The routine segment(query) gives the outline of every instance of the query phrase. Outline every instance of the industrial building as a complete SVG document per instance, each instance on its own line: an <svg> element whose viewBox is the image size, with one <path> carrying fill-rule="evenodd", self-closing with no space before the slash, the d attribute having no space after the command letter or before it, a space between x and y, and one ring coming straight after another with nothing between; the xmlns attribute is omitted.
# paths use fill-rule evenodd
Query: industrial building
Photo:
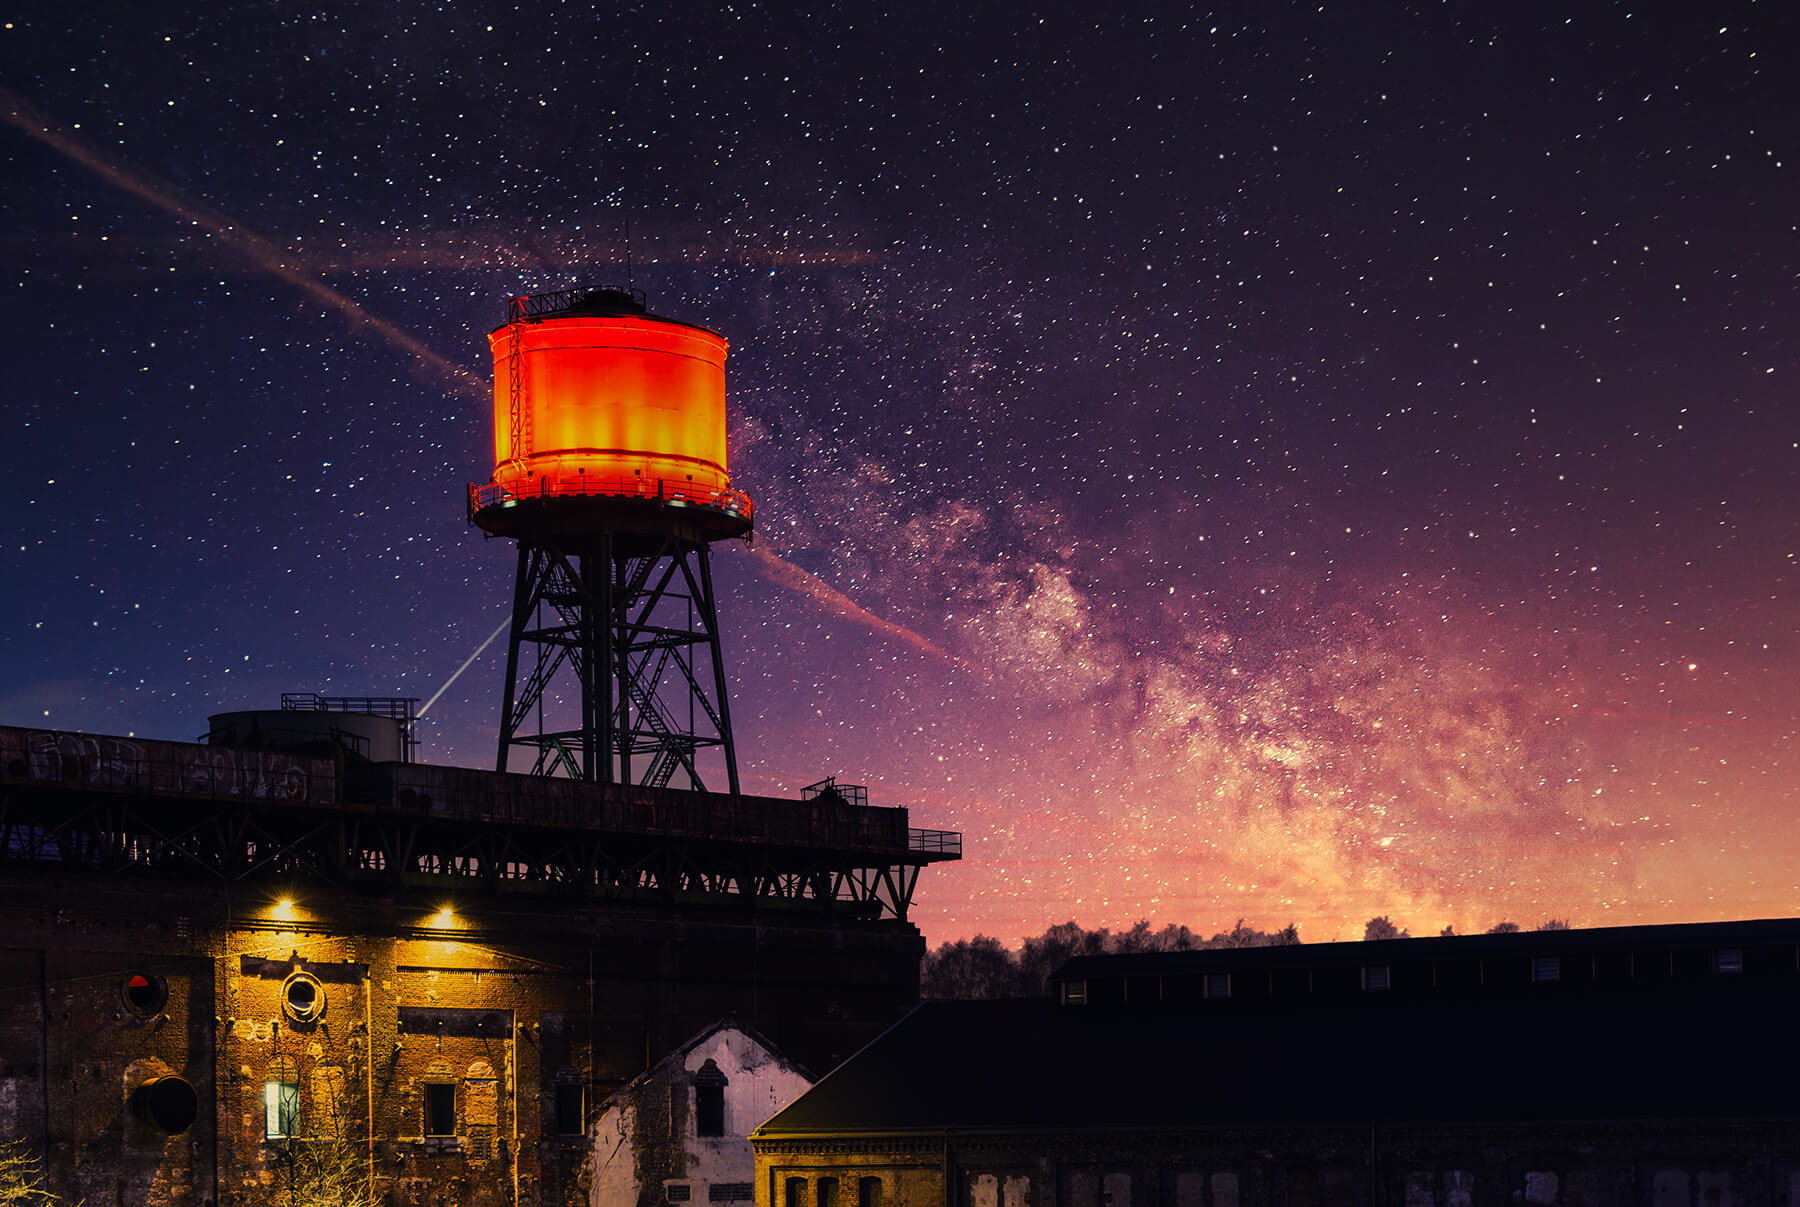
<svg viewBox="0 0 1800 1207"><path fill-rule="evenodd" d="M1800 920L1780 920L1084 957L1063 965L1052 998L926 1003L754 1132L758 1207L1421 1207L1790 1207L1800 1200L1800 1050L1792 1036L1800 1003Z"/></svg>
<svg viewBox="0 0 1800 1207"><path fill-rule="evenodd" d="M741 793L709 560L711 543L750 535L753 507L725 473L724 338L650 313L626 292L576 290L515 300L494 336L496 465L489 483L468 488L468 522L519 549L494 771L417 763L412 701L292 694L277 709L216 714L205 743L0 727L0 1137L20 1138L42 1163L47 1189L73 1204L584 1205L596 1199L591 1129L608 1097L723 1018L806 1068L831 1068L915 1004L923 940L907 915L921 868L961 854L958 834L911 828L906 809L870 805L862 788L825 779L790 800Z"/></svg>

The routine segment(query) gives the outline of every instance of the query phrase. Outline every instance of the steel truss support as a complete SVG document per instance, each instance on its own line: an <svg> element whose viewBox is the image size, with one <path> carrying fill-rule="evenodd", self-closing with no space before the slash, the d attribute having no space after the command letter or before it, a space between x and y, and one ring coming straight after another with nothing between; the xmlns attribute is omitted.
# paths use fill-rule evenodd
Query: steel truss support
<svg viewBox="0 0 1800 1207"><path fill-rule="evenodd" d="M706 790L700 763L703 752L718 751L732 795L740 792L707 544L668 534L655 544L616 542L614 533L598 532L577 537L521 539L496 769L505 772L514 747L529 751L531 774L560 775L591 782L667 787L679 770L697 792Z"/></svg>

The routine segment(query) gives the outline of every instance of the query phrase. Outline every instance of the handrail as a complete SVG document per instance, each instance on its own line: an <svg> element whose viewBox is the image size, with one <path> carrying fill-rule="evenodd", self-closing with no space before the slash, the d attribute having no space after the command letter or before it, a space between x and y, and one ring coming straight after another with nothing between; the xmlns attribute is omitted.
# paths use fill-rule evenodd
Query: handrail
<svg viewBox="0 0 1800 1207"><path fill-rule="evenodd" d="M754 504L748 495L728 488L709 490L687 480L581 474L556 476L546 475L534 479L535 489L521 490L495 483L471 484L468 488L468 514L471 520L479 512L495 506L541 499L581 497L610 497L644 499L682 505L709 507L753 522Z"/></svg>
<svg viewBox="0 0 1800 1207"><path fill-rule="evenodd" d="M943 830L912 828L909 831L909 850L925 853L953 854L960 857L963 849L961 832Z"/></svg>

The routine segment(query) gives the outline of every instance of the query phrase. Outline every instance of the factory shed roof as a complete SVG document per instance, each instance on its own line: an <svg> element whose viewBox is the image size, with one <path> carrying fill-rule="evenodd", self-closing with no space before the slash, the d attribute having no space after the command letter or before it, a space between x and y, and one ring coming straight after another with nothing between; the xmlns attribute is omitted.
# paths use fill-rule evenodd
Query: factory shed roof
<svg viewBox="0 0 1800 1207"><path fill-rule="evenodd" d="M1042 999L926 1002L756 1131L755 1139L881 1133L1049 1131L1583 1121L1800 1119L1800 1109L1788 1090L1800 1077L1800 1047L1791 1042L1800 978L1711 977L1624 985L1511 984L1472 994L1389 994L1079 1007Z"/></svg>

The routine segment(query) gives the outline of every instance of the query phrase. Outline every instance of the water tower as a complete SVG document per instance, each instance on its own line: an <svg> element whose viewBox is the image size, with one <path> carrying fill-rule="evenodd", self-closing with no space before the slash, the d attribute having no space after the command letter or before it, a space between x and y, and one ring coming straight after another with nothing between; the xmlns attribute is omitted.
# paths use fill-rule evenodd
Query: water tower
<svg viewBox="0 0 1800 1207"><path fill-rule="evenodd" d="M511 299L508 321L489 335L495 364L495 467L489 484L469 487L468 518L488 535L515 540L519 549L496 769L506 771L513 748L529 751L530 772L600 782L667 786L679 770L697 791L721 764L732 794L739 790L709 557L711 542L750 535L752 500L732 488L727 470L724 368L728 342L711 330L649 314L639 294L578 289Z"/></svg>

